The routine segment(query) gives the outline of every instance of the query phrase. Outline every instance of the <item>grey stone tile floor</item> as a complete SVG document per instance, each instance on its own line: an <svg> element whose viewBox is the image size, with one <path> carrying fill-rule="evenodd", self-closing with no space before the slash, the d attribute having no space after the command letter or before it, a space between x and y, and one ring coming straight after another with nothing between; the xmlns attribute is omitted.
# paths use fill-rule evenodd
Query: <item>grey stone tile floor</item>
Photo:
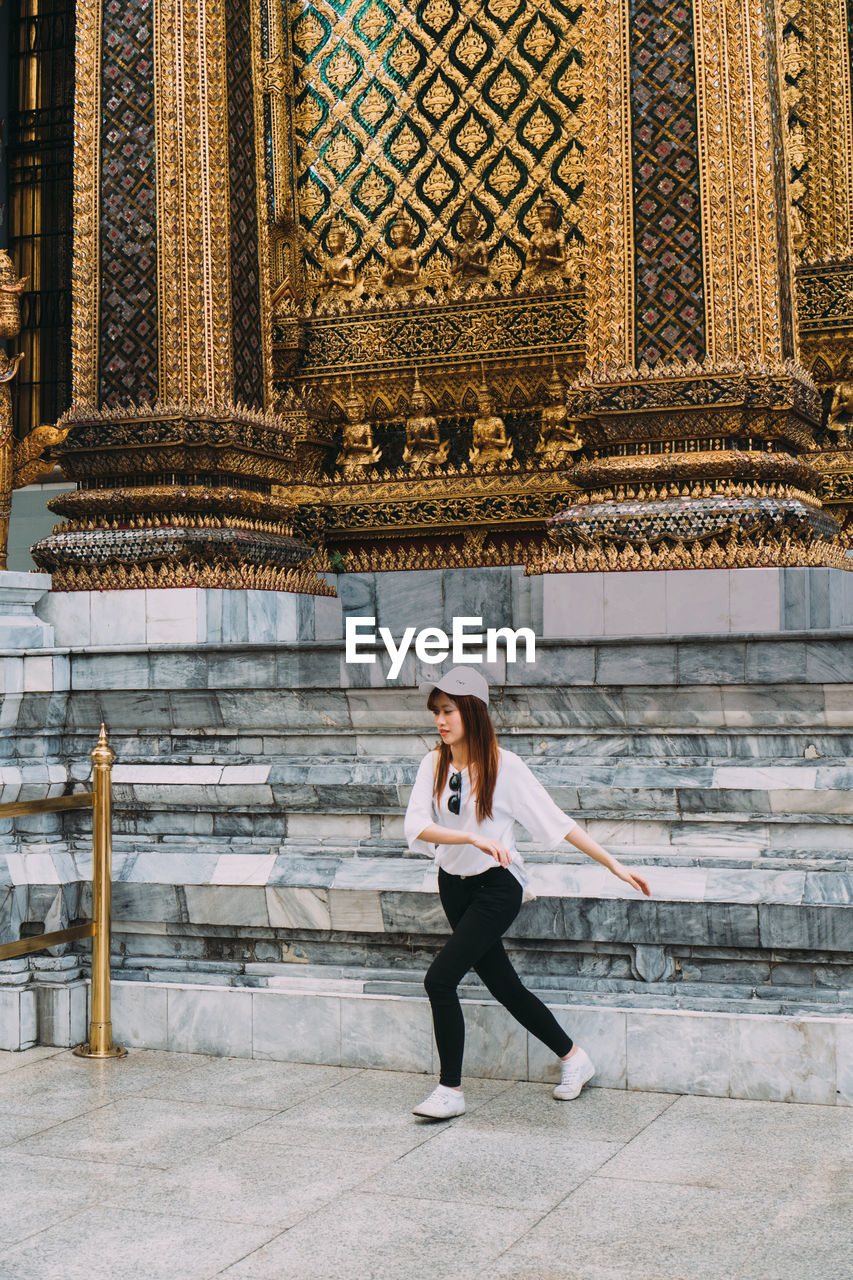
<svg viewBox="0 0 853 1280"><path fill-rule="evenodd" d="M853 1108L588 1088L571 1103L554 1102L548 1085L492 1080L466 1081L466 1116L433 1125L410 1114L434 1082L420 1075L134 1049L124 1060L91 1063L63 1050L41 1048L0 1055L0 1280L350 1280L850 1280L853 1275Z"/></svg>

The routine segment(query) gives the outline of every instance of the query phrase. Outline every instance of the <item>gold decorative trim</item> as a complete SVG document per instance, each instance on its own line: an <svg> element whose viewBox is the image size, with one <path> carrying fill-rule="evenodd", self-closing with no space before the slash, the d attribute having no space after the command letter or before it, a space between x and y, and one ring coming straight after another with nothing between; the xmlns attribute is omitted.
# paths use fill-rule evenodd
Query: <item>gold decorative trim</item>
<svg viewBox="0 0 853 1280"><path fill-rule="evenodd" d="M76 8L76 81L74 169L74 225L72 279L72 395L74 404L94 406L97 402L99 335L99 265L100 111L102 0L78 0Z"/></svg>
<svg viewBox="0 0 853 1280"><path fill-rule="evenodd" d="M694 62L697 122L697 147L699 166L700 212L703 252L703 294L705 301L705 334L706 358L713 363L718 359L715 317L716 313L715 296L718 278L711 252L711 246L717 233L717 221L712 215L715 197L715 183L709 156L709 139L711 135L708 98L705 80L705 71L710 55L705 46L702 0L693 0L693 23L695 50Z"/></svg>
<svg viewBox="0 0 853 1280"><path fill-rule="evenodd" d="M717 541L651 546L643 544L638 547L617 547L612 543L602 547L578 547L543 552L541 558L528 562L526 574L665 570L678 569L781 567L830 567L853 570L842 546L817 539L809 544L776 538L763 538L756 541L742 537L721 543Z"/></svg>
<svg viewBox="0 0 853 1280"><path fill-rule="evenodd" d="M794 109L796 123L786 131L791 169L804 170L798 190L790 192L806 215L802 241L799 245L803 262L830 261L851 254L853 231L853 114L846 0L781 0L782 16L794 22L797 32L783 43L783 65L797 83L786 82L787 96Z"/></svg>
<svg viewBox="0 0 853 1280"><path fill-rule="evenodd" d="M183 238L180 232L182 215L181 185L183 180L181 154L183 136L179 129L179 118L181 89L177 40L183 36L183 13L180 1L160 0L155 9L154 26L154 74L157 213L157 252L159 331L159 397L160 401L179 400L189 397L182 340L183 282Z"/></svg>
<svg viewBox="0 0 853 1280"><path fill-rule="evenodd" d="M267 229L267 257L271 316L293 327L293 356L299 348L298 313L305 301L304 266L299 227L299 208L296 182L298 153L293 94L296 83L292 45L292 18L289 5L272 4L267 7L266 24L269 58L262 64L253 46L253 57L256 61L256 88L258 74L262 75L262 93L268 94L272 148L271 162L272 188L269 192L265 171L261 187L269 199L259 211ZM281 68L277 79L284 83L280 92L263 74L263 69L271 66ZM253 24L253 42L264 16L259 0L255 0L253 12L257 17ZM262 124L258 146L259 159L262 164L266 142L265 131ZM263 121L263 100L257 104Z"/></svg>
<svg viewBox="0 0 853 1280"><path fill-rule="evenodd" d="M625 0L592 0L585 16L585 63L588 81L588 128L587 173L584 201L587 250L587 375L594 379L609 366L634 363L633 271L634 267L630 117L630 70L628 56L628 6ZM619 151L613 155L614 141Z"/></svg>
<svg viewBox="0 0 853 1280"><path fill-rule="evenodd" d="M546 535L541 531L532 537L521 537L513 530L503 533L481 529L462 529L450 528L439 537L416 535L406 542L362 543L333 548L317 559L317 568L333 572L358 573L362 572L415 571L453 568L523 566L533 557L540 557L543 553L540 543Z"/></svg>
<svg viewBox="0 0 853 1280"><path fill-rule="evenodd" d="M52 572L52 589L56 591L90 591L186 587L278 591L336 598L336 588L317 576L317 572L306 563L295 568L279 570L251 565L211 564L186 566L181 564L160 566L111 564L91 569L71 566Z"/></svg>
<svg viewBox="0 0 853 1280"><path fill-rule="evenodd" d="M248 10L250 17L254 115L254 137L258 242L258 268L260 317L262 340L262 371L265 409L271 410L275 399L274 376L272 297L274 286L269 228L270 193L268 187L265 159L264 126L264 93L270 93L274 103L278 92L293 91L292 66L278 48L275 55L265 62L261 59L260 38L260 24L257 5L249 1Z"/></svg>
<svg viewBox="0 0 853 1280"><path fill-rule="evenodd" d="M154 54L155 59L159 293L160 297L160 399L225 403L233 397L233 369L230 326L229 213L224 9L221 0L161 0L156 7Z"/></svg>
<svg viewBox="0 0 853 1280"><path fill-rule="evenodd" d="M199 0L199 17L197 53L199 74L200 150L199 180L204 199L202 221L205 273L202 302L202 313L205 329L205 363L208 398L215 403L232 402L235 395L231 322L232 308L230 258L230 213L227 90L227 63L225 37L225 12L223 0Z"/></svg>

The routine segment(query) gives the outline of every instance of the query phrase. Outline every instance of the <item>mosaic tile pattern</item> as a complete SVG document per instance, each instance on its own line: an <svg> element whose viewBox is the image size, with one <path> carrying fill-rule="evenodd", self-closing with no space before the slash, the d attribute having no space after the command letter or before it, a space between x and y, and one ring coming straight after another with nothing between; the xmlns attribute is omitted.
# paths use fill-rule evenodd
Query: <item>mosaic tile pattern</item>
<svg viewBox="0 0 853 1280"><path fill-rule="evenodd" d="M103 11L100 242L100 311L99 398L104 405L158 397L158 315L154 125L153 0L107 0Z"/></svg>
<svg viewBox="0 0 853 1280"><path fill-rule="evenodd" d="M303 86L297 104L301 146L298 177L301 218L306 234L309 274L318 275L331 218L340 217L348 228L350 245L363 270L377 272L387 250L386 236L391 213L404 201L415 224L415 242L427 280L446 280L456 221L467 193L472 193L496 267L510 273L523 265L526 239L534 229L532 208L545 185L563 204L566 230L578 225L583 184L582 93L578 24L583 10L568 0L313 0L296 0L291 12L294 53Z"/></svg>
<svg viewBox="0 0 853 1280"><path fill-rule="evenodd" d="M233 361L235 400L254 405L263 406L262 339L258 250L257 196L250 15L246 0L226 0L226 51L228 70L228 127Z"/></svg>
<svg viewBox="0 0 853 1280"><path fill-rule="evenodd" d="M691 0L630 0L630 51L635 260L635 307L636 359L654 363L665 358L702 358L705 353L705 309L702 264L701 212Z"/></svg>

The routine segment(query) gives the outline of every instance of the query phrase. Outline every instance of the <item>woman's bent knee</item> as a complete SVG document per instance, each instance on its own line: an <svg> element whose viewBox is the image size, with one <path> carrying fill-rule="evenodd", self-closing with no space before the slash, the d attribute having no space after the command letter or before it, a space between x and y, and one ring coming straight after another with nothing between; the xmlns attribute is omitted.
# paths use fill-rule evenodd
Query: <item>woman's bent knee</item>
<svg viewBox="0 0 853 1280"><path fill-rule="evenodd" d="M440 969L433 963L427 971L424 980L424 987L429 998L432 1003L455 999L456 993L455 985L445 980Z"/></svg>

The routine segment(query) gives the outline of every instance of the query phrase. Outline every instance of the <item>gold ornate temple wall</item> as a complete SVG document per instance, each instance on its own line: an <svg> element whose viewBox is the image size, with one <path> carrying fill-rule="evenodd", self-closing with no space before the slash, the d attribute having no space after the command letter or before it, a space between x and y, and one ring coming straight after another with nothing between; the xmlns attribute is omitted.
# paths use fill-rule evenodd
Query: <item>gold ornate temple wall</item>
<svg viewBox="0 0 853 1280"><path fill-rule="evenodd" d="M754 5L742 0L592 0L584 7L551 0L297 0L285 8L260 0L83 0L77 11L73 399L61 461L79 489L54 501L66 524L36 552L63 587L206 584L305 587L311 574L298 563L359 569L525 562L532 570L842 562L838 529L822 502L845 518L853 472L845 431L853 406L849 345L853 179L849 9L842 2Z"/></svg>
<svg viewBox="0 0 853 1280"><path fill-rule="evenodd" d="M788 126L786 137L792 241L797 265L797 305L801 358L824 394L823 428L818 437L823 448L816 463L823 479L821 490L826 506L843 520L848 540L853 489L853 457L848 426L853 406L853 150L853 107L851 103L850 57L853 38L853 5L847 0L805 1L784 0L782 7L783 98Z"/></svg>
<svg viewBox="0 0 853 1280"><path fill-rule="evenodd" d="M77 9L73 401L61 424L68 432L61 450L62 466L79 488L51 504L67 520L33 552L61 588L197 585L325 590L314 574L299 567L311 550L292 533L293 506L273 490L292 473L293 431L264 404L264 362L269 346L269 299L260 275L265 239L258 196L259 134L256 129L249 8L235 0L125 0L109 6L86 0Z"/></svg>
<svg viewBox="0 0 853 1280"><path fill-rule="evenodd" d="M592 448L573 473L586 498L561 515L557 532L570 544L558 566L577 567L576 547L592 547L593 563L649 567L727 564L843 562L833 543L837 526L821 509L819 472L810 464L821 414L818 389L795 359L795 335L777 27L773 10L738 0L698 0L648 5L641 0L593 0L587 11L587 51L591 62L587 369L572 394L581 432ZM608 165L614 139L622 140L617 164Z"/></svg>

